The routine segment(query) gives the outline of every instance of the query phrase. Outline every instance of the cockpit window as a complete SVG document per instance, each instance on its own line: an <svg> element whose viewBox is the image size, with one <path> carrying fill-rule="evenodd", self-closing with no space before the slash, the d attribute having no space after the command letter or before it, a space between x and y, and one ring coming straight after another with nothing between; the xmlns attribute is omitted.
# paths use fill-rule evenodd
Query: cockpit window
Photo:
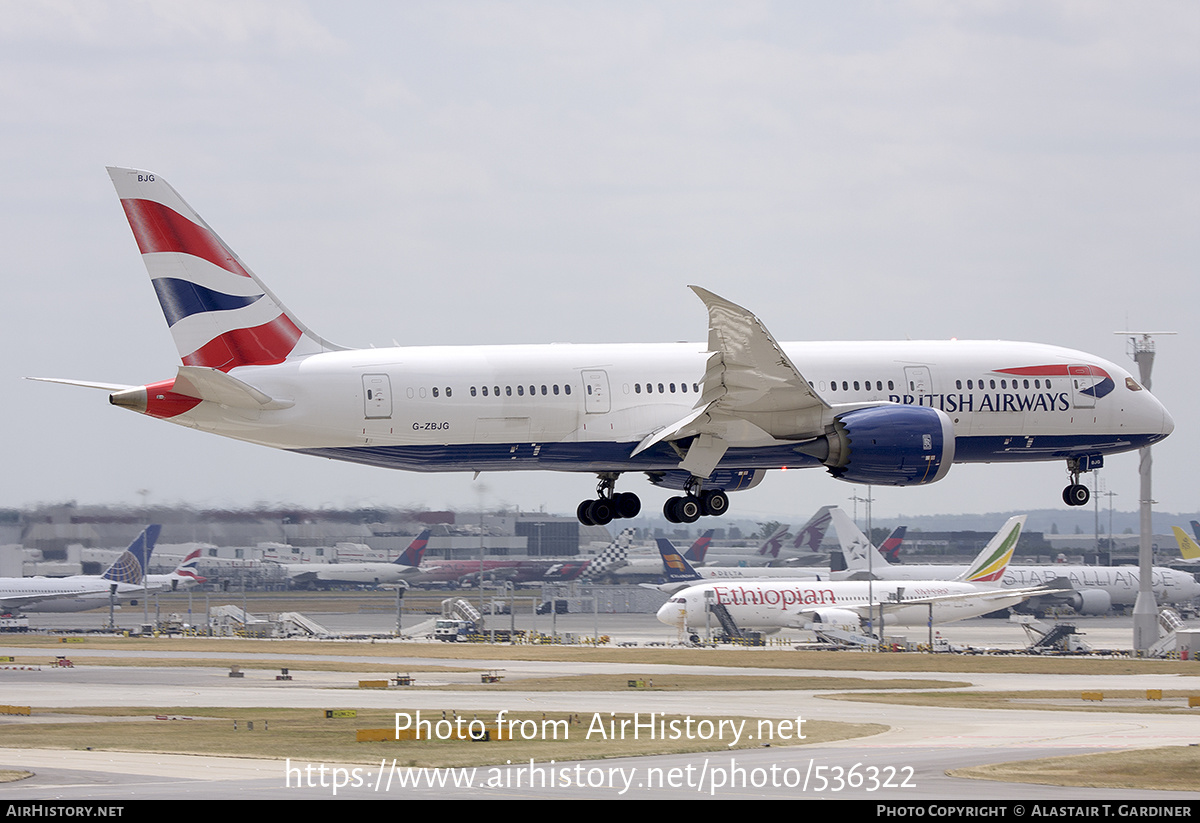
<svg viewBox="0 0 1200 823"><path fill-rule="evenodd" d="M1142 387L1131 377L1126 377L1125 382L1127 388L1131 391L1141 391Z"/></svg>

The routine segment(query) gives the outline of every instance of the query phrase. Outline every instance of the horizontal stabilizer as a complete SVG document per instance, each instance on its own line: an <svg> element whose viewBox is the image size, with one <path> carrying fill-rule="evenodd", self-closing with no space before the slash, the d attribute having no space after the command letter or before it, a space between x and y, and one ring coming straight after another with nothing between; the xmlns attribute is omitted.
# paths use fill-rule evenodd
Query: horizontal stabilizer
<svg viewBox="0 0 1200 823"><path fill-rule="evenodd" d="M263 409L284 409L295 405L291 400L277 400L244 382L214 368L191 366L180 366L172 391L182 395L220 404L227 407L258 410Z"/></svg>
<svg viewBox="0 0 1200 823"><path fill-rule="evenodd" d="M140 387L123 384L103 383L53 378L35 377L28 377L25 379L42 382L55 383L102 390L109 392L120 392Z"/></svg>

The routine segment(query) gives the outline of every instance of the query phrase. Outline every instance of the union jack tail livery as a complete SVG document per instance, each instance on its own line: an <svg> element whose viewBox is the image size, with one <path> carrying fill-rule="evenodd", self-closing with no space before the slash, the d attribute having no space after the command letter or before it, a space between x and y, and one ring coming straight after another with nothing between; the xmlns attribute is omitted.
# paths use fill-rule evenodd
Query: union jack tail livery
<svg viewBox="0 0 1200 823"><path fill-rule="evenodd" d="M192 585L200 585L208 581L206 578L198 574L199 559L201 555L201 550L197 549L191 552L174 570L173 575L183 579Z"/></svg>
<svg viewBox="0 0 1200 823"><path fill-rule="evenodd" d="M278 364L292 357L339 349L315 335L299 322L172 187L153 173L109 166L108 171L119 196L183 364L226 371L239 366Z"/></svg>

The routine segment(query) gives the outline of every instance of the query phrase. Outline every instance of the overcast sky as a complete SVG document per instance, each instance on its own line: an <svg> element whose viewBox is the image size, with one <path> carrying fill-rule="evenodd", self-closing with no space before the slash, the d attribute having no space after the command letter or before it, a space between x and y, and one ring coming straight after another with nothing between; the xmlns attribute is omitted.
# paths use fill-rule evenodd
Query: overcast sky
<svg viewBox="0 0 1200 823"><path fill-rule="evenodd" d="M1175 416L1177 432L1155 451L1155 496L1162 511L1197 510L1197 335L1200 212L1200 6L1193 2L598 2L124 2L0 0L0 257L4 270L0 507L43 501L170 502L239 507L253 504L491 506L502 503L569 513L595 490L594 476L538 473L418 475L336 463L216 438L108 406L105 393L22 381L27 374L138 384L173 377L177 356L104 166L144 167L165 177L308 326L342 345L445 344L705 340L706 312L685 285L695 282L756 312L778 339L1007 338L1078 347L1131 368L1119 329L1179 331L1160 340L1153 389ZM957 467L934 487L877 490L876 516L1061 507L1064 463ZM824 503L845 503L855 488L813 470L776 473L731 503L736 514L797 520ZM1102 476L1120 510L1137 507L1137 457L1112 457ZM667 497L633 474L621 482L654 509Z"/></svg>

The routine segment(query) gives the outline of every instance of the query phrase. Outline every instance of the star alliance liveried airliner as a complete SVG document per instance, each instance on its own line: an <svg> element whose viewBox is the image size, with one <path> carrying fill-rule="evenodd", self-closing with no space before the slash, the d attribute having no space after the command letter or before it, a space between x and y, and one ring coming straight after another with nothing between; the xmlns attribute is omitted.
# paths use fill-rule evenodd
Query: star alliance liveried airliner
<svg viewBox="0 0 1200 823"><path fill-rule="evenodd" d="M417 347L355 350L336 345L315 334L285 307L170 185L151 171L108 169L183 362L174 377L141 386L56 381L107 389L112 404L185 426L291 451L371 465L425 472L543 470L592 473L599 478L596 497L579 503L579 520L599 525L638 514L642 504L636 493L615 491L621 473L642 472L656 485L683 492L666 500L666 519L687 523L728 510L728 492L757 486L769 469L823 466L835 477L852 483L905 486L932 483L944 477L954 462L1066 461L1071 481L1062 494L1068 505L1083 505L1090 495L1078 478L1110 455L1157 443L1174 429L1170 415L1123 368L1083 352L1035 343L940 341L778 343L755 314L706 290L692 286L708 310L706 343Z"/></svg>

